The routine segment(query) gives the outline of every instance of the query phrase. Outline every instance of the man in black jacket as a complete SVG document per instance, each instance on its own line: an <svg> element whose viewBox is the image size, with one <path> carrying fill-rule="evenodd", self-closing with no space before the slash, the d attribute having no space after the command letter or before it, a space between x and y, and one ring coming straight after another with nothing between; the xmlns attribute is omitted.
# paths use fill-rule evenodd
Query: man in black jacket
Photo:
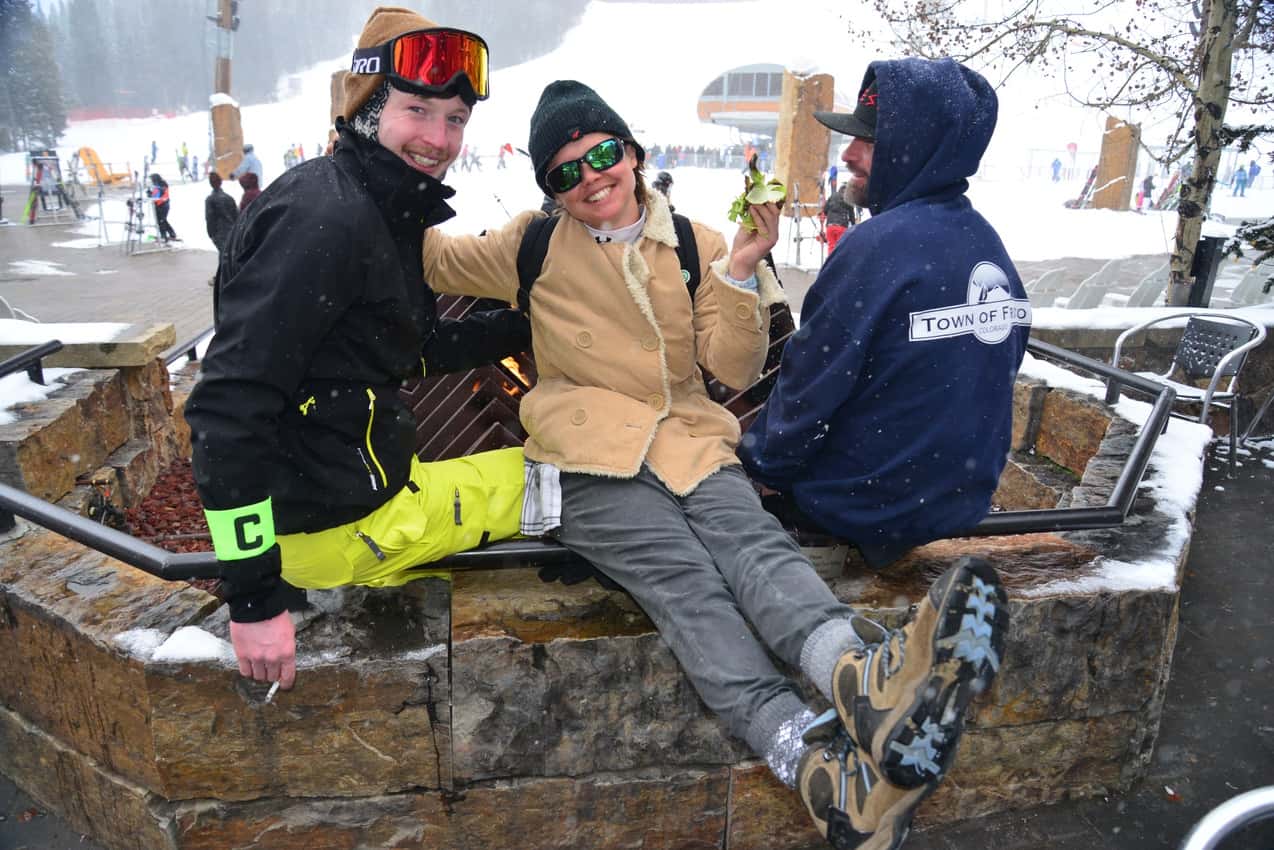
<svg viewBox="0 0 1274 850"><path fill-rule="evenodd" d="M440 181L460 150L471 108L487 95L485 42L472 34L440 27L409 10L388 8L374 11L358 40L333 156L316 158L284 173L240 216L221 255L216 332L185 413L192 429L195 477L222 572L231 616L231 638L242 675L291 687L295 673L295 634L286 606L287 586L400 585L411 567L517 532L522 503L524 461L518 448L425 465L414 456L415 421L397 395L400 383L427 370L438 326L434 295L422 279L422 231L454 215L446 201L455 192ZM521 315L498 310L480 319L482 334L466 365L449 342L433 359L461 369L528 347L529 333Z"/></svg>
<svg viewBox="0 0 1274 850"><path fill-rule="evenodd" d="M219 255L224 249L230 232L238 215L238 209L234 200L221 188L222 179L216 171L210 171L208 181L212 189L205 201L205 215L207 232L217 249Z"/></svg>

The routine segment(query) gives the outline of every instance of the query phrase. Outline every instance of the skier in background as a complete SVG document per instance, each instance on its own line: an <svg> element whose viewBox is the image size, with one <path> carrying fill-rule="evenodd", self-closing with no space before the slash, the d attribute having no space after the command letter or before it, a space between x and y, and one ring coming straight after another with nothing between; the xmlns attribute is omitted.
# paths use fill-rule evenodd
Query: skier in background
<svg viewBox="0 0 1274 850"><path fill-rule="evenodd" d="M1235 171L1233 177L1233 186L1232 197L1245 197L1249 174L1246 168L1239 166Z"/></svg>
<svg viewBox="0 0 1274 850"><path fill-rule="evenodd" d="M857 224L856 210L851 201L846 198L847 183L831 194L824 205L821 214L824 221L824 228L828 254L834 250L839 240L847 231L851 227Z"/></svg>
<svg viewBox="0 0 1274 850"><path fill-rule="evenodd" d="M1149 206L1152 210L1154 207L1154 202L1153 195L1155 188L1154 178L1152 173L1147 173L1142 183L1141 191L1138 196L1138 202L1137 211L1141 212L1144 206Z"/></svg>
<svg viewBox="0 0 1274 850"><path fill-rule="evenodd" d="M152 184L147 193L154 205L158 231L163 242L176 241L181 241L167 220L170 207L169 186L159 173L150 173L150 180Z"/></svg>
<svg viewBox="0 0 1274 850"><path fill-rule="evenodd" d="M254 173L256 179L257 187L260 188L265 183L262 163L256 155L252 144L245 144L243 148L244 157L238 167L230 174L230 178L238 178L248 172Z"/></svg>

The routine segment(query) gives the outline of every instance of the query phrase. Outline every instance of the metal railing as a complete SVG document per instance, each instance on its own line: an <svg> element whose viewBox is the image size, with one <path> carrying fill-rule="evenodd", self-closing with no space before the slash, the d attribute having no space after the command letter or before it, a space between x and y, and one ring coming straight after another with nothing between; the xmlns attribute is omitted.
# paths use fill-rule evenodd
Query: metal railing
<svg viewBox="0 0 1274 850"><path fill-rule="evenodd" d="M1213 850L1219 846L1224 838L1251 824L1274 815L1274 786L1266 786L1236 796L1214 808L1197 823L1181 846L1181 850Z"/></svg>
<svg viewBox="0 0 1274 850"><path fill-rule="evenodd" d="M0 363L0 377L4 377L22 370L26 371L31 381L41 385L45 383L43 372L42 358L57 352L63 348L63 343L58 340L51 340L23 352Z"/></svg>
<svg viewBox="0 0 1274 850"><path fill-rule="evenodd" d="M1173 390L1120 369L1034 339L1027 344L1033 353L1118 380L1125 387L1155 396L1153 407L1126 461L1106 506L1015 511L991 514L966 536L1006 535L1115 527L1123 523L1132 505L1159 434L1166 428L1175 394ZM170 580L219 578L220 573L214 553L173 553L28 494L0 482L0 532L12 527L14 514L160 578ZM456 554L425 565L421 569L489 569L565 562L575 556L559 543L534 540L505 541Z"/></svg>
<svg viewBox="0 0 1274 850"><path fill-rule="evenodd" d="M192 338L172 348L165 358L165 366L170 366L184 356L191 362L198 361L197 347L203 340L213 334L215 327L209 326Z"/></svg>
<svg viewBox="0 0 1274 850"><path fill-rule="evenodd" d="M1030 340L1027 347L1032 353L1063 362L1117 381L1122 386L1154 397L1151 412L1140 431L1105 506L1012 511L989 514L967 536L983 536L1062 531L1073 531L1113 527L1122 524L1130 510L1159 435L1166 429L1175 399L1175 391L1171 388L1118 368L1042 341Z"/></svg>

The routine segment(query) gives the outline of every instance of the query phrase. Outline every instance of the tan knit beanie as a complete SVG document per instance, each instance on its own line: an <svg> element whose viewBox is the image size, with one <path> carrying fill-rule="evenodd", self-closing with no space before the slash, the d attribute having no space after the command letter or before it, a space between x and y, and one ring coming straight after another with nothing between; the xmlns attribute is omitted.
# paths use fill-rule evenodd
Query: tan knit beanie
<svg viewBox="0 0 1274 850"><path fill-rule="evenodd" d="M358 48L374 47L385 43L397 36L419 30L440 28L437 24L409 9L400 7L378 7L372 13L364 26L357 43ZM344 82L344 103L341 114L349 121L352 117L386 79L385 75L364 75L351 73L346 75Z"/></svg>

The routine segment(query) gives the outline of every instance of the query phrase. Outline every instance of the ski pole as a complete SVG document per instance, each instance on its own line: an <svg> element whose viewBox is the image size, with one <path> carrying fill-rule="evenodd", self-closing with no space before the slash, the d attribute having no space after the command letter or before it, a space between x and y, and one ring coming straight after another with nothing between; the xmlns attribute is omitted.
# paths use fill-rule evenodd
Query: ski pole
<svg viewBox="0 0 1274 850"><path fill-rule="evenodd" d="M509 212L507 208L503 203L499 195L493 191L492 195L500 206L504 212L507 218L512 219L512 216Z"/></svg>

